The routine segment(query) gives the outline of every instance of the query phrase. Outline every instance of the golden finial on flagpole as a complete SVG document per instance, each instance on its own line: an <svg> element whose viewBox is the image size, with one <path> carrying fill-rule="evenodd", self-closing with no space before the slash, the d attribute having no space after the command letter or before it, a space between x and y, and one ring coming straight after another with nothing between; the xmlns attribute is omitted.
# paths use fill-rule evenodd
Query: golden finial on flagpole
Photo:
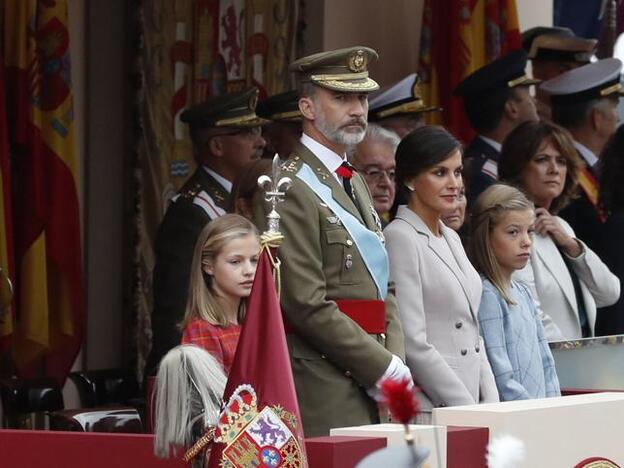
<svg viewBox="0 0 624 468"><path fill-rule="evenodd" d="M288 177L279 177L281 169L280 159L277 153L272 160L272 176L263 175L258 178L258 184L265 192L265 200L271 204L271 210L267 216L267 230L264 234L270 236L281 236L279 227L280 217L276 210L277 203L284 201L285 193L292 185L292 180Z"/></svg>
<svg viewBox="0 0 624 468"><path fill-rule="evenodd" d="M276 205L284 200L286 192L292 185L292 180L288 177L280 177L281 167L279 155L275 154L272 163L272 176L263 175L258 178L258 186L265 191L264 199L271 204L271 209L267 217L267 229L261 236L261 243L262 249L267 251L270 260L273 267L278 298L280 296L281 290L281 286L280 263L279 258L275 255L275 251L281 244L283 237L280 231L280 216L276 210Z"/></svg>

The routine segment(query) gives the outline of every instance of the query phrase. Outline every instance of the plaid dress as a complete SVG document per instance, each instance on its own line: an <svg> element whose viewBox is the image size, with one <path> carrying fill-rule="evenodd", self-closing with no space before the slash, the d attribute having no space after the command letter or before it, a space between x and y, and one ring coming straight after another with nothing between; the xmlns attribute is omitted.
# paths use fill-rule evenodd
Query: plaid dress
<svg viewBox="0 0 624 468"><path fill-rule="evenodd" d="M214 325L202 319L194 319L184 328L182 339L182 344L194 344L206 350L222 364L226 374L229 374L230 369L233 362L235 353L241 330L241 325L237 324L233 324L223 327L218 325Z"/></svg>

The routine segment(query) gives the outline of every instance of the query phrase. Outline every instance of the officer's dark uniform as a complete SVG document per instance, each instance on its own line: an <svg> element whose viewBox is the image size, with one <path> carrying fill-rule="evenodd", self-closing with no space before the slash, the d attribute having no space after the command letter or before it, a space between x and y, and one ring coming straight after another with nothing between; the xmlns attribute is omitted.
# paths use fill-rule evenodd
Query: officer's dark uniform
<svg viewBox="0 0 624 468"><path fill-rule="evenodd" d="M495 95L505 96L508 90L516 87L533 85L541 81L528 78L525 72L527 54L522 50L516 50L497 59L477 70L465 78L455 89L454 94L462 97L466 112L469 116L477 114L489 97ZM479 194L498 180L498 164L500 152L481 138L477 136L464 151L464 179L469 209Z"/></svg>
<svg viewBox="0 0 624 468"><path fill-rule="evenodd" d="M468 202L468 206L472 205L478 195L498 180L498 171L497 169L500 156L500 152L480 137L476 136L473 140L466 148L464 152L464 176L466 180L466 195Z"/></svg>
<svg viewBox="0 0 624 468"><path fill-rule="evenodd" d="M152 348L146 367L147 375L154 374L162 356L181 342L181 331L177 328L184 316L188 295L190 271L195 243L203 227L211 220L225 213L229 203L229 192L203 167L199 167L172 201L159 228L155 248L156 260L153 278L154 306L152 313ZM219 127L224 129L257 126L266 121L258 119L255 113L258 90L250 87L247 91L220 96L186 110L180 118L194 130Z"/></svg>
<svg viewBox="0 0 624 468"><path fill-rule="evenodd" d="M540 89L550 95L551 104L556 116L557 110L592 100L622 96L623 90L620 80L620 72L623 64L617 59L604 59L567 72L557 77L543 83ZM579 150L579 158L585 162L585 177L580 179L579 188L579 197L559 213L572 227L579 239L583 240L592 250L598 250L604 215L590 198L590 194L598 191L598 175L595 167L591 166Z"/></svg>

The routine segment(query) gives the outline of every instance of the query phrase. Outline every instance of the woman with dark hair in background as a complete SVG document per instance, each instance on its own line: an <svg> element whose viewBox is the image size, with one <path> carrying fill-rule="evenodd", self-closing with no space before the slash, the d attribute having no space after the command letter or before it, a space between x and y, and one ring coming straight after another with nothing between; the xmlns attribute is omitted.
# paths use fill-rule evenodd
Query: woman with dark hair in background
<svg viewBox="0 0 624 468"><path fill-rule="evenodd" d="M525 282L529 286L543 313L544 324L549 340L575 339L594 336L594 326L596 319L596 308L610 305L617 301L620 291L620 282L594 252L578 239L569 224L557 215L576 193L578 177L581 163L568 132L555 124L544 122L525 122L509 134L503 145L498 173L500 180L518 186L536 205L536 215L534 245L529 263L525 268L514 273L514 279Z"/></svg>
<svg viewBox="0 0 624 468"><path fill-rule="evenodd" d="M620 126L600 157L599 168L600 177L599 184L600 188L599 199L600 207L608 217L604 225L597 248L597 252L614 274L622 281L624 277L624 249L621 244L624 236L624 126ZM596 335L612 335L624 333L624 300L621 296L616 303L611 306L600 309L596 322Z"/></svg>
<svg viewBox="0 0 624 468"><path fill-rule="evenodd" d="M427 126L415 130L402 140L397 150L396 180L398 189L404 192L407 205L399 206L396 217L384 231L390 264L390 275L396 285L396 294L404 330L407 361L415 383L423 391L418 395L421 409L420 422L430 422L432 407L463 405L498 401L498 392L479 332L477 317L482 289L481 279L469 261L457 233L442 223L442 216L456 207L462 182L462 156L460 143L442 127Z"/></svg>

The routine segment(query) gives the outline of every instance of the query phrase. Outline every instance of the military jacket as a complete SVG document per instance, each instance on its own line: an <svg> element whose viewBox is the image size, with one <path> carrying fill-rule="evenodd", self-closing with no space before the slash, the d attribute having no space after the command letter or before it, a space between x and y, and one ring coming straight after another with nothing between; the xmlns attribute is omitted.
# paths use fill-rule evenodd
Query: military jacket
<svg viewBox="0 0 624 468"><path fill-rule="evenodd" d="M593 251L600 250L601 234L603 230L603 224L600 218L600 213L594 206L584 191L579 186L578 190L579 194L578 198L572 200L570 204L560 211L559 215L569 223L578 238L587 244ZM596 179L597 176L594 170L589 168ZM583 159L579 152L579 158Z"/></svg>
<svg viewBox="0 0 624 468"><path fill-rule="evenodd" d="M499 151L494 148L481 138L477 136L465 150L464 155L464 180L466 187L466 193L468 204L468 210L472 206L477 197L487 188L498 180L498 164L500 157Z"/></svg>
<svg viewBox="0 0 624 468"><path fill-rule="evenodd" d="M281 176L288 176L294 181L283 202L278 205L284 241L278 252L282 263L282 280L281 303L283 314L292 331L287 337L304 429L307 436L327 435L331 427L368 424L379 420L376 403L367 396L365 389L373 387L386 370L394 353L404 359L403 334L399 319L392 284L385 299L386 321L386 335L370 335L355 322L340 311L334 301L340 299L361 299L374 300L378 298L376 285L365 265L355 242L333 211L296 175L303 163L308 165L321 183L331 188L333 199L367 227L382 236L380 223L373 206L371 197L364 180L356 173L351 180L357 206L349 197L342 186L317 157L301 143L284 165ZM258 220L260 226L265 224L264 220Z"/></svg>
<svg viewBox="0 0 624 468"><path fill-rule="evenodd" d="M224 214L229 202L229 194L204 168L198 168L174 198L168 208L158 231L155 248L156 259L153 277L154 305L152 313L152 348L148 361L146 370L149 376L154 373L162 356L172 348L180 344L181 332L178 327L184 316L188 295L190 271L195 244L202 229L210 220Z"/></svg>

